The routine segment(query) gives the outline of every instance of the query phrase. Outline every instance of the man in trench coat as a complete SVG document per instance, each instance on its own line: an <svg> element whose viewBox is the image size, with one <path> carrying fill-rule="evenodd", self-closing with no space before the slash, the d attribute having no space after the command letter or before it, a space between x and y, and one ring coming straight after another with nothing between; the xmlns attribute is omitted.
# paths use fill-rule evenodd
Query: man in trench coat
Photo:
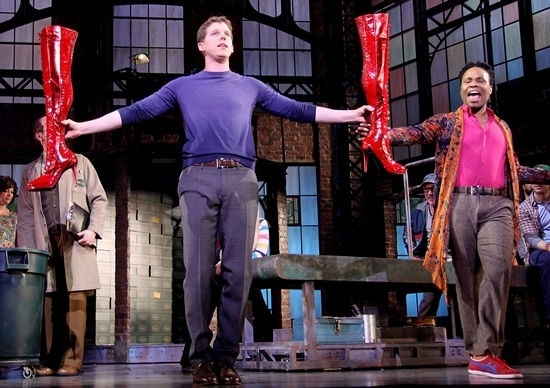
<svg viewBox="0 0 550 388"><path fill-rule="evenodd" d="M44 306L44 330L45 354L42 361L43 366L37 369L36 374L40 376L48 376L56 374L62 376L73 376L78 374L82 365L86 324L86 308L87 296L93 294L95 290L101 288L96 257L96 240L101 238L108 203L106 194L95 169L91 162L84 155L76 154L78 160L75 172L71 167L63 172L57 184L50 190L35 191L21 190L19 197L18 210L19 221L17 230L18 246L49 251L50 255L46 277L46 294ZM71 202L89 212L89 225L77 234L67 230L67 213ZM41 176L45 159L45 151L40 157L26 166L21 179L21 184L24 189L27 183ZM33 124L33 135L45 150L46 140L44 128L46 124L45 117L41 117Z"/></svg>

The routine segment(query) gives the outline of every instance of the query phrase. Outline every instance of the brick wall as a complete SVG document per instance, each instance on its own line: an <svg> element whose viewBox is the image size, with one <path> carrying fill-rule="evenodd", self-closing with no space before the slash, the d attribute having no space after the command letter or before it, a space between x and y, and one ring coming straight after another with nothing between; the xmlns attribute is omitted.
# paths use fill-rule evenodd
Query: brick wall
<svg viewBox="0 0 550 388"><path fill-rule="evenodd" d="M396 211L396 205L395 200L388 199L383 201L384 213L384 228L385 232L386 252L386 258L397 258L397 245L396 226L397 222Z"/></svg>
<svg viewBox="0 0 550 388"><path fill-rule="evenodd" d="M295 164L296 163L307 163L312 164L315 160L314 155L313 130L313 124L303 124L276 117L268 113L259 112L255 114L257 145L257 156L274 162Z"/></svg>

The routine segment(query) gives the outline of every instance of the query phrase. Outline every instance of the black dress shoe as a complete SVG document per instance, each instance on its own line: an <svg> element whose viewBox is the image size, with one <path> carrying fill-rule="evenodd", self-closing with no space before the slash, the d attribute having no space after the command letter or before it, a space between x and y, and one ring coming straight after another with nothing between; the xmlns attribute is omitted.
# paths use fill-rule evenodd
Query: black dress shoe
<svg viewBox="0 0 550 388"><path fill-rule="evenodd" d="M212 366L212 363L207 361L202 361L194 366L192 374L193 378L193 385L218 385L218 380Z"/></svg>
<svg viewBox="0 0 550 388"><path fill-rule="evenodd" d="M227 362L222 362L219 366L219 378L220 384L229 385L241 385L242 382L241 379L231 364Z"/></svg>

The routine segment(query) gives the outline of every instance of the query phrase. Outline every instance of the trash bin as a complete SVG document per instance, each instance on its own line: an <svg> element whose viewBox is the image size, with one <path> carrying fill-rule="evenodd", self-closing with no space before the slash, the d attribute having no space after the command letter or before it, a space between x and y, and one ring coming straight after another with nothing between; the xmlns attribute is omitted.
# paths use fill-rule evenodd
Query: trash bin
<svg viewBox="0 0 550 388"><path fill-rule="evenodd" d="M30 365L39 363L42 322L43 306L45 286L45 278L49 253L44 250L16 248L1 248L0 253L0 365Z"/></svg>

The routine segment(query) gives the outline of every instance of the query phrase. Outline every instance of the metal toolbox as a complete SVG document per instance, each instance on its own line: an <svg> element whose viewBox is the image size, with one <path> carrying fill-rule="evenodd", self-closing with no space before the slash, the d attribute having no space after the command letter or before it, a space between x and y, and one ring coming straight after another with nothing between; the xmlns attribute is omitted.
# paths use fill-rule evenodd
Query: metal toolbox
<svg viewBox="0 0 550 388"><path fill-rule="evenodd" d="M316 339L318 344L350 344L370 342L365 340L365 331L364 322L362 317L321 317L316 320ZM302 318L297 318L293 320L293 341L303 341L304 337L303 323Z"/></svg>

